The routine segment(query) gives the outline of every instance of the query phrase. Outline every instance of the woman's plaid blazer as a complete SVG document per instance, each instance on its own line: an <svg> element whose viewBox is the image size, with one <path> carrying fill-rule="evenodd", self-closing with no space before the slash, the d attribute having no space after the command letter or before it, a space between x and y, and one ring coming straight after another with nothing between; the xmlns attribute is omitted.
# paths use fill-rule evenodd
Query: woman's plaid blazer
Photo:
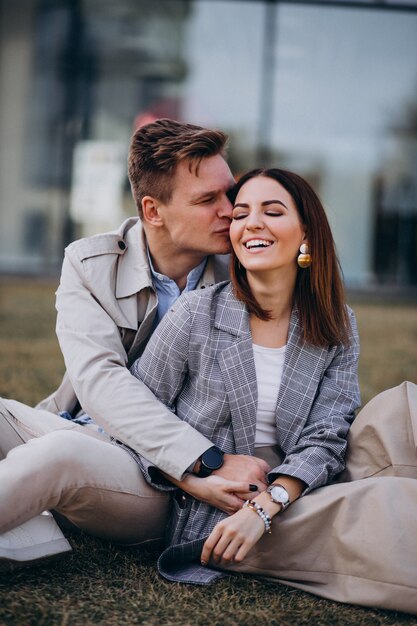
<svg viewBox="0 0 417 626"><path fill-rule="evenodd" d="M140 359L133 364L131 371L147 385L159 399L182 419L201 432L226 453L253 455L255 450L257 399L257 384L248 312L244 304L236 299L229 283L221 283L211 288L187 293L180 297L158 326ZM298 313L295 307L291 315L283 374L276 406L276 423L277 443L283 454L283 463L270 471L271 482L277 474L294 476L308 484L304 494L327 483L343 469L347 434L360 400L357 372L359 342L354 313L349 309L351 328L349 346L318 347L307 344L303 338ZM204 584L224 574L198 565L202 544L214 527L226 514L206 504L188 497L180 503L174 498L168 534L169 548L159 557L160 572L169 579ZM146 478L152 483L149 472L145 471Z"/></svg>

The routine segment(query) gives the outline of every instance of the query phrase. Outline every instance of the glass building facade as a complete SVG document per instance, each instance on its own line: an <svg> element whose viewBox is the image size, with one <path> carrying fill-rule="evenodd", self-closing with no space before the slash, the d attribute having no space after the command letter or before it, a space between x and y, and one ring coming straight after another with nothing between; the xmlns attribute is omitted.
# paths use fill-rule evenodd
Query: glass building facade
<svg viewBox="0 0 417 626"><path fill-rule="evenodd" d="M130 135L137 125L161 116L224 129L230 136L230 163L235 175L260 164L289 168L310 179L325 204L334 233L347 285L355 288L384 285L408 287L417 284L417 2L300 2L263 0L0 0L0 272L57 272L66 243L79 236L110 229L135 211L126 176L126 158Z"/></svg>

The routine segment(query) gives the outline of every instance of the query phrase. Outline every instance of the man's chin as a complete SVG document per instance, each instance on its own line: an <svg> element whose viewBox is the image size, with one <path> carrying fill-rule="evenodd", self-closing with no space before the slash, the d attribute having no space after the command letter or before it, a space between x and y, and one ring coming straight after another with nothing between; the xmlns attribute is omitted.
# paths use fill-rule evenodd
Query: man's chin
<svg viewBox="0 0 417 626"><path fill-rule="evenodd" d="M194 252L202 254L206 256L217 255L225 255L230 253L232 249L231 245L229 241L225 241L221 242L218 241L214 242L210 242L211 245L207 245L207 247L202 245L200 249L194 241L194 246L193 248Z"/></svg>
<svg viewBox="0 0 417 626"><path fill-rule="evenodd" d="M214 254L223 255L228 254L231 252L232 248L231 244L229 240L228 240L217 246L213 246L213 251L209 254Z"/></svg>

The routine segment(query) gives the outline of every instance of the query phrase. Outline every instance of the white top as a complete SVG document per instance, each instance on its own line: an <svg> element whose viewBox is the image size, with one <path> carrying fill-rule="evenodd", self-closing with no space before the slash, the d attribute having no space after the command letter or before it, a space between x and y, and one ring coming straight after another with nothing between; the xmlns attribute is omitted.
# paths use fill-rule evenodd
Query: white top
<svg viewBox="0 0 417 626"><path fill-rule="evenodd" d="M285 357L286 346L279 348L269 348L253 344L254 357L258 390L258 403L256 421L256 432L255 447L276 445L277 443L275 412L279 389L281 383Z"/></svg>

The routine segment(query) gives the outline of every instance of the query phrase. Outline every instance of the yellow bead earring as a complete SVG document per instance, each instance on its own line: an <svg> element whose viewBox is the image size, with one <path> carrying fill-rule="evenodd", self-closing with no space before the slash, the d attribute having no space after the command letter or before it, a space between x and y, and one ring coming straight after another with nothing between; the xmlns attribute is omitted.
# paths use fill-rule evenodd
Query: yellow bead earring
<svg viewBox="0 0 417 626"><path fill-rule="evenodd" d="M297 262L300 268L306 269L310 266L312 262L312 258L310 254L309 253L309 247L307 243L303 243L300 247L300 253L297 259Z"/></svg>

